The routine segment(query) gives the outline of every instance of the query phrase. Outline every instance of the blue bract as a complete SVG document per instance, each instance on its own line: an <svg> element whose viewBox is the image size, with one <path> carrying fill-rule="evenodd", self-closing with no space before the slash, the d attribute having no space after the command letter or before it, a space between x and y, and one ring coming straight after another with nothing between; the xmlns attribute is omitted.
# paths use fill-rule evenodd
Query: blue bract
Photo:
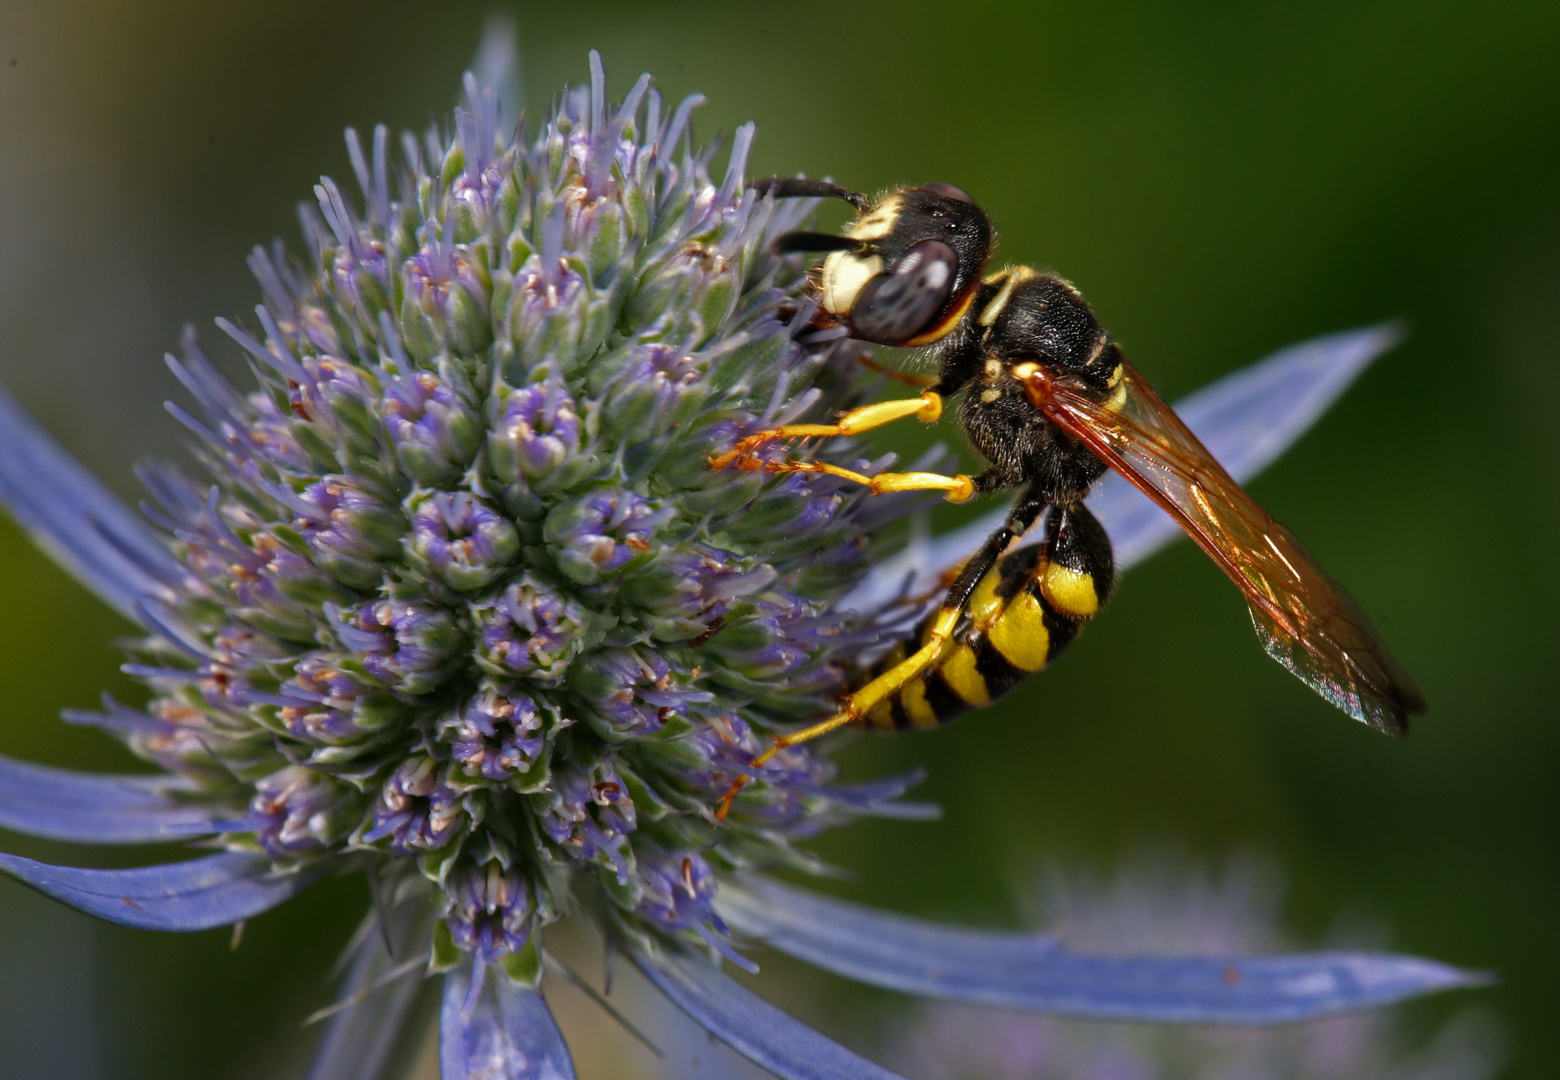
<svg viewBox="0 0 1560 1080"><path fill-rule="evenodd" d="M721 823L712 810L774 731L824 715L901 590L903 575L869 575L893 556L914 500L875 499L828 476L709 471L705 461L751 431L860 404L875 386L849 355L794 340L811 315L803 265L765 253L769 237L797 227L810 207L758 198L743 182L752 125L738 129L719 182L688 132L695 98L667 110L645 77L613 104L594 53L591 76L528 141L503 120L486 79L466 77L467 107L425 137L347 134L358 196L324 178L306 218L306 260L257 247L250 261L264 299L251 321L217 323L250 363L256 385L241 392L216 372L191 333L169 365L194 404L169 408L196 437L198 470L145 466L146 518L129 513L0 396L0 498L53 556L145 631L125 669L150 688L148 703L68 716L106 729L163 772L159 777L93 777L0 760L0 825L85 842L142 842L188 835L225 850L187 862L129 871L74 870L0 856L1 870L67 903L112 921L169 931L208 928L255 916L329 873L366 873L383 933L362 934L343 1002L396 985L335 1013L314 1076L368 1076L399 1029L414 974L444 974L442 1067L446 1076L569 1076L568 1054L538 992L548 924L580 912L713 1033L785 1076L887 1075L787 1018L719 973L719 955L749 967L720 912L722 891L756 868L811 867L794 842L858 814L915 812L897 800L909 780L832 787L832 766L809 747L783 753ZM1030 943L1023 971L981 960L1009 940L915 924L750 882L731 893L741 929L858 978L939 996L1146 1018L1278 1020L1373 1004L1465 980L1443 966L1391 957L1290 957L1233 987L1174 957L1123 969ZM1290 381L1238 383L1203 434L1218 451L1249 415L1292 436L1391 335L1367 330L1274 362ZM1127 515L1115 541L1129 552L1160 523ZM840 466L875 469L847 439L819 449ZM959 557L946 552L915 567L935 574Z"/></svg>
<svg viewBox="0 0 1560 1080"><path fill-rule="evenodd" d="M1303 1024L1237 1029L1227 1026L1078 1022L1060 1014L1041 1017L1011 1010L922 1000L881 1030L875 1041L886 1058L922 1075L958 1080L1172 1080L1229 1080L1236 1077L1269 1080L1335 1080L1390 1077L1394 1080L1491 1080L1502 1072L1504 1039L1491 1018L1470 1009L1431 1032L1420 1019L1411 1031L1392 1010L1361 1012ZM1286 937L1278 920L1284 894L1275 867L1263 858L1235 857L1218 869L1194 865L1172 851L1160 850L1135 854L1104 876L1076 871L1038 886L1046 908L1067 924L1067 948L1137 953L1194 949L1225 955L1284 948ZM1286 958L1231 963L1224 979L1272 978L1276 987ZM708 1052L688 1025L676 1025L666 1040L668 1056ZM1348 978L1349 961L1339 956L1338 978ZM1088 987L1077 982L1069 993L1084 996ZM1142 956L1123 959L1124 966L1137 966Z"/></svg>

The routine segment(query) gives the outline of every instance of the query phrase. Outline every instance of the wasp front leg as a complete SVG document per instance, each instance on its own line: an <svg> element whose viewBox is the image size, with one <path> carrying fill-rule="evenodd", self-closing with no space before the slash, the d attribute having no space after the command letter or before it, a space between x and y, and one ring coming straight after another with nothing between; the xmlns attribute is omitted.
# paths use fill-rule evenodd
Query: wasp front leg
<svg viewBox="0 0 1560 1080"><path fill-rule="evenodd" d="M717 469L732 466L752 471L766 468L768 464L754 454L769 443L794 438L817 438L854 435L912 416L928 423L937 421L943 413L943 397L934 390L927 390L917 398L878 403L845 412L835 424L803 424L785 425L765 430L740 440L728 452L709 459L709 467Z"/></svg>

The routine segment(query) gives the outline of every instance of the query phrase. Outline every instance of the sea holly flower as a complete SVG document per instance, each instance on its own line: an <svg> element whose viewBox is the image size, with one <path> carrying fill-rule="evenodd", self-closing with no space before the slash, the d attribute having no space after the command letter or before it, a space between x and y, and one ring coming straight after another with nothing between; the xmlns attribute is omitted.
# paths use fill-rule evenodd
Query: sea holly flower
<svg viewBox="0 0 1560 1080"><path fill-rule="evenodd" d="M406 508L413 528L406 553L409 561L427 576L462 593L479 593L504 575L519 553L519 538L515 527L507 518L472 493L435 491L412 496Z"/></svg>
<svg viewBox="0 0 1560 1080"><path fill-rule="evenodd" d="M447 370L445 378L428 371L417 371L388 380L380 405L388 433L402 469L408 477L422 485L432 486L453 481L470 465L480 446L484 427L456 389Z"/></svg>
<svg viewBox="0 0 1560 1080"><path fill-rule="evenodd" d="M534 700L523 692L502 690L493 682L486 679L460 712L441 720L441 737L449 744L451 756L467 774L479 772L490 780L502 780L523 773L528 774L545 747L544 726L549 726Z"/></svg>
<svg viewBox="0 0 1560 1080"><path fill-rule="evenodd" d="M538 573L529 570L500 593L470 608L471 619L476 631L477 645L473 658L480 667L497 677L530 676L534 680L556 682L564 676L571 660L583 650L601 639L590 611L582 603L544 581Z"/></svg>
<svg viewBox="0 0 1560 1080"><path fill-rule="evenodd" d="M196 838L217 853L134 870L80 870L0 854L3 872L88 913L134 927L194 931L249 919L331 874L365 873L375 897L312 1076L373 1075L412 1004L417 975L443 978L441 1061L445 1076L571 1076L568 1054L539 990L548 926L569 914L594 919L605 937L712 1033L784 1077L887 1076L721 974L751 936L863 980L940 996L1050 1009L1062 985L1087 988L1073 1008L1102 1015L1260 1022L1359 1008L1469 981L1463 973L1426 961L1367 953L1248 959L1236 985L1199 961L1154 957L1128 972L1039 940L917 924L767 883L753 869L813 866L797 842L863 814L917 814L899 799L913 777L842 786L814 746L787 750L719 821L714 809L775 732L819 716L904 605L906 576L893 561L917 499L874 498L835 479L707 469L707 458L756 430L857 405L878 388L851 349L813 337L805 266L768 253L770 239L803 223L810 206L761 198L744 183L752 126L737 130L723 172L689 135L694 98L668 109L643 77L615 104L593 53L591 78L527 138L502 117L489 75L466 77L466 105L424 137L347 136L358 196L325 178L305 215L305 258L257 247L250 260L263 299L252 320L217 322L254 369L256 385L241 392L219 375L192 334L169 366L194 403L170 408L197 440L197 470L146 466L147 513L130 513L0 395L0 501L70 571L143 630L124 669L148 687L148 704L68 715L118 737L161 772L147 776L95 776L0 759L0 825L41 836L95 843ZM1278 451L1392 338L1391 330L1365 330L1284 353L1189 404L1187 417L1241 476ZM1161 524L1117 490L1099 503L1125 563L1147 552ZM964 553L938 541L915 550L915 572L937 576ZM860 468L861 446L838 439L816 450L825 460Z"/></svg>

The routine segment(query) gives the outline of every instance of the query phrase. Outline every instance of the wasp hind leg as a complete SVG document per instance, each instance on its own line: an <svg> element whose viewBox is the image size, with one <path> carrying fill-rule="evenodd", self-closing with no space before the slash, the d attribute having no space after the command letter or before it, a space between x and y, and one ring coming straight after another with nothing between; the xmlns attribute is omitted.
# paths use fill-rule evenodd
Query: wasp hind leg
<svg viewBox="0 0 1560 1080"><path fill-rule="evenodd" d="M1092 618L1108 599L1114 583L1113 553L1109 539L1102 526L1082 502L1054 508L1047 521L1045 546L1046 558L1038 582L1041 594L1058 615L1080 622Z"/></svg>
<svg viewBox="0 0 1560 1080"><path fill-rule="evenodd" d="M941 651L951 635L962 611L944 607L918 650L886 672L845 698L839 711L829 718L795 732L774 736L771 746L752 760L751 765L756 772L784 749L806 742L851 724L861 722L872 708L928 669L938 660ZM735 797L747 783L749 776L739 776L726 791L715 813L716 820L724 820Z"/></svg>
<svg viewBox="0 0 1560 1080"><path fill-rule="evenodd" d="M755 773L783 750L855 723L862 723L872 709L941 662L978 586L1014 539L1022 534L1033 524L1048 503L1032 490L1024 491L1004 522L964 564L914 652L845 698L840 709L831 717L795 732L774 737L772 745L750 762ZM749 776L738 776L725 793L714 814L717 820L725 819L737 794L748 782Z"/></svg>
<svg viewBox="0 0 1560 1080"><path fill-rule="evenodd" d="M1047 520L1044 540L1009 554L999 563L991 596L978 596L971 610L976 616L980 650L997 677L996 683L1004 692L1028 674L1043 670L1070 645L1085 624L1107 602L1113 585L1113 558L1108 538L1095 517L1079 503L1054 507ZM981 610L994 610L992 618L980 620Z"/></svg>

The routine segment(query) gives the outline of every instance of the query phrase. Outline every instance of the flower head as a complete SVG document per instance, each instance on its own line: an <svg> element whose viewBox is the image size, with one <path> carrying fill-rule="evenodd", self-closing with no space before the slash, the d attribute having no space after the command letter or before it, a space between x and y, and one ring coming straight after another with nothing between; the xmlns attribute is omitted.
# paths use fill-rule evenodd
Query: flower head
<svg viewBox="0 0 1560 1080"><path fill-rule="evenodd" d="M666 867L696 866L713 895L712 864L796 862L790 840L830 802L826 766L808 763L805 813L743 815L719 829L707 809L742 769L742 752L690 771L683 743L800 720L817 711L849 656L816 630L850 618L835 607L847 578L819 581L808 566L817 551L847 551L859 576L884 544L858 521L862 496L833 483L737 479L704 468L710 449L785 412L848 406L860 392L850 376L810 389L829 354L796 342L787 325L806 304L800 270L765 253L766 240L797 213L744 189L741 170L753 129L739 130L723 183L687 141L687 108L666 112L645 79L609 109L600 72L526 142L499 125L493 95L474 85L451 126L407 143L398 162L382 128L367 155L348 133L362 194L355 200L327 178L305 216L310 265L257 249L253 257L266 296L251 328L221 324L253 362L260 384L244 394L223 384L192 337L173 366L193 393L204 476L187 480L165 469L159 508L180 573L170 577L136 661L158 711L202 737L158 762L200 782L197 798L250 801L251 817L225 827L224 844L286 858L290 865L369 859L426 890L456 948L494 964L605 878L608 909L628 932L719 934L708 904L670 908ZM745 706L713 688L809 668L820 671ZM755 503L791 507L783 552L745 521Z"/></svg>
<svg viewBox="0 0 1560 1080"><path fill-rule="evenodd" d="M809 207L760 197L743 183L752 126L738 129L721 179L688 133L694 98L668 110L643 77L614 105L594 53L591 76L528 138L500 118L496 97L473 75L452 122L392 147L387 130L347 138L358 196L323 178L304 214L305 259L258 247L249 260L264 299L249 323L217 322L248 358L257 382L241 392L218 374L191 333L169 365L195 404L170 408L196 437L199 472L148 465L148 522L126 512L0 396L0 498L74 571L146 630L125 669L148 687L149 703L69 716L111 732L164 772L157 778L83 777L0 760L0 824L64 839L140 841L199 835L220 854L133 871L73 871L0 854L0 869L85 910L135 926L189 930L235 922L275 905L328 873L366 872L380 902L348 978L347 1005L393 977L442 973L445 1075L568 1073L567 1054L537 992L546 926L572 912L584 914L714 1033L775 1047L819 1040L756 999L732 1013L743 992L706 961L715 953L747 966L722 907L729 887L757 868L812 865L795 843L861 813L901 813L906 779L843 787L811 746L784 752L722 822L713 811L775 731L822 714L900 596L868 576L906 533L889 526L913 504L868 498L834 478L707 470L707 458L756 430L861 402L865 369L801 334L812 313L802 263L767 253L768 239L799 224ZM322 1046L318 1076L382 1060L391 1014L370 1046L345 1004ZM1461 978L1432 964L1375 984L1371 995L1312 994L1309 1009L1365 1005ZM1381 345L1380 333L1323 349L1332 393ZM853 466L860 449L838 439L817 453ZM1301 416L1305 400L1289 393L1280 407Z"/></svg>

